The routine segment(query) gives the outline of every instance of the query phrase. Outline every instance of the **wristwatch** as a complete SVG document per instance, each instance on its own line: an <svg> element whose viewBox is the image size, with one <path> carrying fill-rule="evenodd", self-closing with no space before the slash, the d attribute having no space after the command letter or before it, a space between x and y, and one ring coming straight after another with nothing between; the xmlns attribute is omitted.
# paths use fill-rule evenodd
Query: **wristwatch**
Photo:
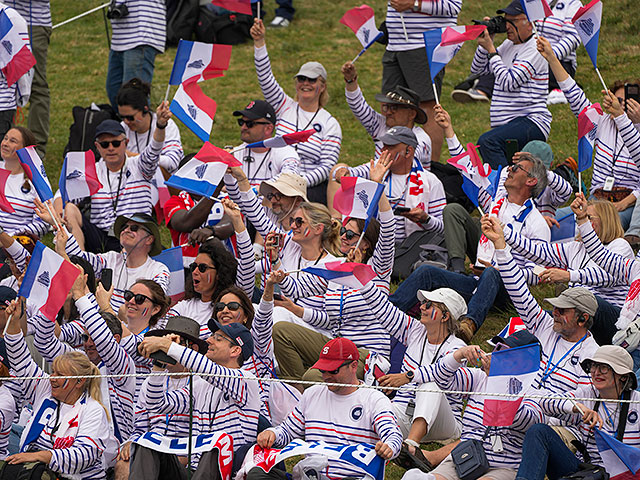
<svg viewBox="0 0 640 480"><path fill-rule="evenodd" d="M414 377L415 373L413 370L410 370L405 372L404 371L405 375L409 381L412 381Z"/></svg>
<svg viewBox="0 0 640 480"><path fill-rule="evenodd" d="M488 56L488 60L490 60L495 56L499 56L499 54L496 50L496 52L489 53Z"/></svg>
<svg viewBox="0 0 640 480"><path fill-rule="evenodd" d="M413 12L420 12L421 2L421 0L414 0L414 3L412 9Z"/></svg>

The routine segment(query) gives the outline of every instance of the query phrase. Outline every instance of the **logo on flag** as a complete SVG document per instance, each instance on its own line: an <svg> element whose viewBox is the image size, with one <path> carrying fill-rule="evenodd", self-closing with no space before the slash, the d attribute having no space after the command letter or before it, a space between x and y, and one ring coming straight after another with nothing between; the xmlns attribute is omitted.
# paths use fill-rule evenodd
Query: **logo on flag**
<svg viewBox="0 0 640 480"><path fill-rule="evenodd" d="M583 20L579 20L577 23L578 28L580 28L587 36L591 36L593 33L595 26L592 19L588 18Z"/></svg>
<svg viewBox="0 0 640 480"><path fill-rule="evenodd" d="M204 163L200 165L195 169L196 176L200 179L202 179L204 176L207 169L207 165L208 164Z"/></svg>
<svg viewBox="0 0 640 480"><path fill-rule="evenodd" d="M9 55L12 55L12 46L10 42L8 41L2 41L2 44L5 49Z"/></svg>
<svg viewBox="0 0 640 480"><path fill-rule="evenodd" d="M517 394L521 392L523 387L523 384L517 378L513 377L509 380L509 389L508 393L511 394Z"/></svg>
<svg viewBox="0 0 640 480"><path fill-rule="evenodd" d="M204 62L200 59L198 59L188 64L188 68L197 69L201 69L205 66Z"/></svg>
<svg viewBox="0 0 640 480"><path fill-rule="evenodd" d="M217 108L216 102L204 94L202 90L196 81L192 80L180 85L170 105L170 109L174 115L178 118L195 134L204 142L208 142Z"/></svg>
<svg viewBox="0 0 640 480"><path fill-rule="evenodd" d="M189 104L187 105L188 111L190 116L195 120L197 119L197 110L195 106L191 104Z"/></svg>
<svg viewBox="0 0 640 480"><path fill-rule="evenodd" d="M49 287L50 283L49 273L48 271L44 271L43 273L38 276L37 281L41 284L46 287Z"/></svg>
<svg viewBox="0 0 640 480"><path fill-rule="evenodd" d="M353 8L347 11L339 21L353 31L365 50L380 36L382 35L376 26L374 12L373 8L365 4L364 4L359 7Z"/></svg>
<svg viewBox="0 0 640 480"><path fill-rule="evenodd" d="M365 209L367 209L369 205L368 196L365 190L360 190L357 194L358 198L362 203Z"/></svg>
<svg viewBox="0 0 640 480"><path fill-rule="evenodd" d="M594 66L597 68L597 55L602 13L602 4L600 0L592 0L589 4L578 9L572 20L581 39Z"/></svg>
<svg viewBox="0 0 640 480"><path fill-rule="evenodd" d="M200 81L212 78L219 77L224 75L224 71L228 70L231 52L231 45L208 44L200 42L194 42L181 39L178 46L169 82L172 85L179 85L189 80Z"/></svg>

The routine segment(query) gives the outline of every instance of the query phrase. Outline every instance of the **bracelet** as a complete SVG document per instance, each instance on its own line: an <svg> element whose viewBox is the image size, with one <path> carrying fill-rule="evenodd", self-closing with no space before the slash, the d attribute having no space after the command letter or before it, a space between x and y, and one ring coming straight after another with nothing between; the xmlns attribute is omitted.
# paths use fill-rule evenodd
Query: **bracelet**
<svg viewBox="0 0 640 480"><path fill-rule="evenodd" d="M166 128L168 124L166 124L162 126L158 123L156 123L156 126L157 128L162 130Z"/></svg>
<svg viewBox="0 0 640 480"><path fill-rule="evenodd" d="M349 80L345 79L345 81L347 84L351 84L355 82L356 81L357 81L358 76L356 75L353 79Z"/></svg>

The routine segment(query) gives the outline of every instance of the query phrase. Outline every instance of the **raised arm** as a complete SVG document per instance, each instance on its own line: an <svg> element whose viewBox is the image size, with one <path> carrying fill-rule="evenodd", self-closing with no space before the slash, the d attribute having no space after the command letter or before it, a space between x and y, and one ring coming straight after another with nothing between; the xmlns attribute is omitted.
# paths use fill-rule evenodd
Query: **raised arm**
<svg viewBox="0 0 640 480"><path fill-rule="evenodd" d="M255 277L256 273L253 247L241 214L238 205L229 199L223 199L222 202L225 210L225 214L229 216L233 224L236 234L237 256L238 264L236 280L236 285L244 291L251 299L255 286Z"/></svg>
<svg viewBox="0 0 640 480"><path fill-rule="evenodd" d="M367 102L357 82L357 72L355 67L351 62L347 62L343 66L341 70L345 80L345 94L348 105L355 117L363 126L369 135L375 138L379 133L382 128L385 128L386 124L384 116L372 108Z"/></svg>
<svg viewBox="0 0 640 480"><path fill-rule="evenodd" d="M165 130L172 115L167 102L162 102L158 107L156 111L156 127L154 131L152 140L143 151L139 154L139 167L142 174L147 181L151 181L154 177L160 160L160 156L164 145L165 135Z"/></svg>

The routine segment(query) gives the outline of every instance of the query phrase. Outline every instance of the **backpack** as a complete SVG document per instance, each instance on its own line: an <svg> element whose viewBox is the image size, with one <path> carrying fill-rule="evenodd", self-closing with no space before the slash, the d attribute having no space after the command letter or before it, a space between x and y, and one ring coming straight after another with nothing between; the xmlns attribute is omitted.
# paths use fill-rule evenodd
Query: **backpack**
<svg viewBox="0 0 640 480"><path fill-rule="evenodd" d="M167 45L174 46L178 44L180 39L191 40L196 26L199 10L199 0L169 0L167 3L167 20L166 39Z"/></svg>
<svg viewBox="0 0 640 480"><path fill-rule="evenodd" d="M83 151L92 150L96 159L100 158L94 143L97 126L103 121L109 119L119 119L111 106L107 104L103 104L97 105L93 102L90 107L73 106L72 113L74 121L70 128L69 140L64 150L65 155L70 151Z"/></svg>
<svg viewBox="0 0 640 480"><path fill-rule="evenodd" d="M216 12L205 6L200 8L198 20L195 29L196 38L199 42L233 45L244 43L252 37L249 32L253 22L253 18L249 15L231 12L217 14Z"/></svg>
<svg viewBox="0 0 640 480"><path fill-rule="evenodd" d="M44 462L28 462L21 464L9 464L3 460L0 463L0 480L55 480L59 478L57 474L52 470Z"/></svg>

